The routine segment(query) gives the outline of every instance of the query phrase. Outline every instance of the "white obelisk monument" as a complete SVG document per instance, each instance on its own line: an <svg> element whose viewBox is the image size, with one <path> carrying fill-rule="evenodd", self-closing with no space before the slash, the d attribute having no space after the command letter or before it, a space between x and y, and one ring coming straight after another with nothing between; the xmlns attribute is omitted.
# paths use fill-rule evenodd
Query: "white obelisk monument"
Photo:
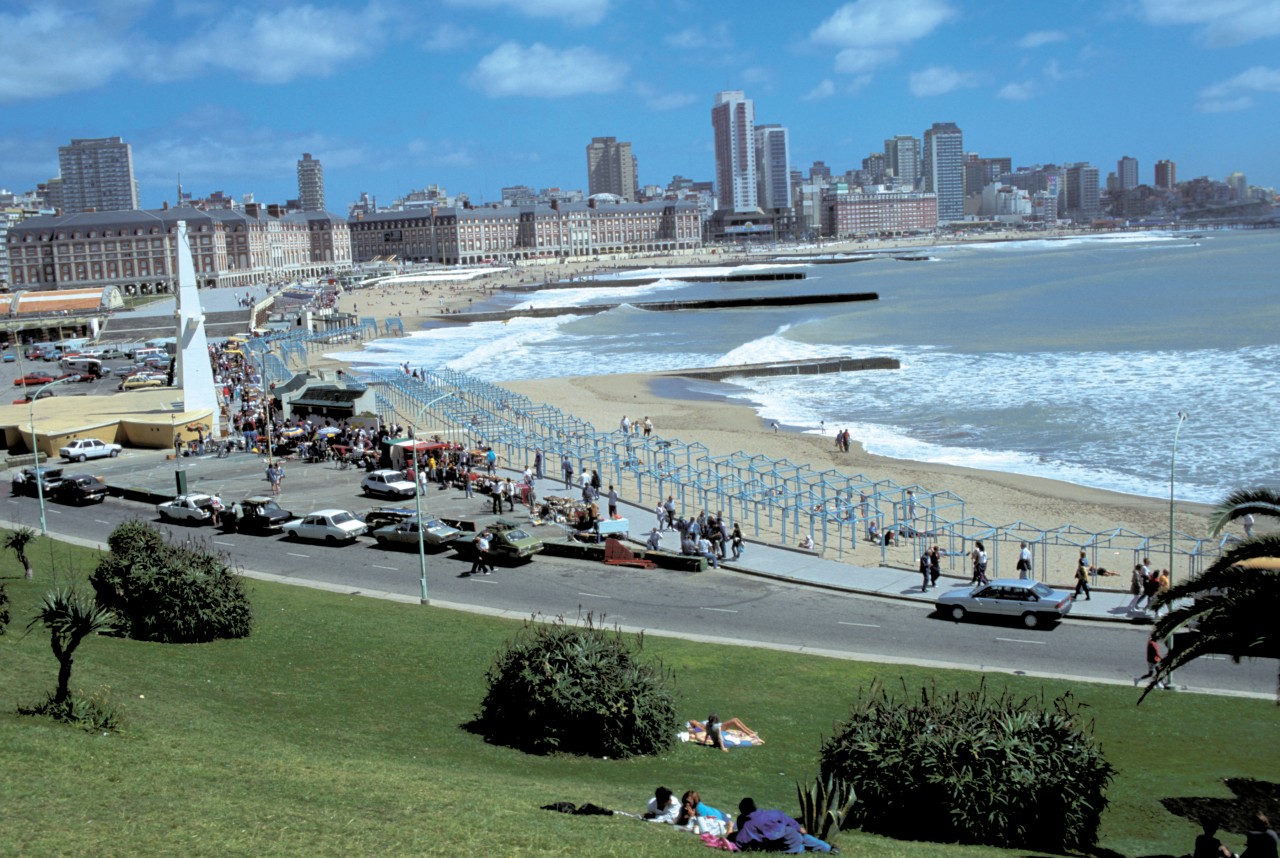
<svg viewBox="0 0 1280 858"><path fill-rule="evenodd" d="M177 313L177 343L175 380L182 388L184 410L189 411L211 411L209 437L220 437L220 412L213 380L213 375L192 254L188 241L185 221L177 221L176 249L178 278Z"/></svg>

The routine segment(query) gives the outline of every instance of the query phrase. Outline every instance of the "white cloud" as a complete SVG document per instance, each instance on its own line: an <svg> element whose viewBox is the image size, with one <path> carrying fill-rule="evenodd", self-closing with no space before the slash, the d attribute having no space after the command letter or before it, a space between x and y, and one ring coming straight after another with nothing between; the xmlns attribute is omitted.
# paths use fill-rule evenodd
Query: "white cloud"
<svg viewBox="0 0 1280 858"><path fill-rule="evenodd" d="M1252 94L1261 93L1280 93L1280 68L1272 68L1261 66L1255 66L1233 77L1204 88L1199 94L1199 110L1206 112L1227 112L1243 110L1253 106Z"/></svg>
<svg viewBox="0 0 1280 858"><path fill-rule="evenodd" d="M909 79L909 86L913 94L919 97L924 97L942 95L959 89L977 86L980 82L979 76L971 72L962 72L950 67L935 66L910 74Z"/></svg>
<svg viewBox="0 0 1280 858"><path fill-rule="evenodd" d="M442 23L434 29L421 45L424 50L434 53L444 53L459 50L463 48L476 37L476 31L470 28L463 28L447 23Z"/></svg>
<svg viewBox="0 0 1280 858"><path fill-rule="evenodd" d="M765 67L757 66L751 66L743 69L740 73L740 77L745 83L758 84L770 82L773 78L773 72Z"/></svg>
<svg viewBox="0 0 1280 858"><path fill-rule="evenodd" d="M1040 30L1027 33L1017 42L1017 46L1024 49L1033 49L1048 44L1065 41L1069 38L1064 32L1057 30Z"/></svg>
<svg viewBox="0 0 1280 858"><path fill-rule="evenodd" d="M835 71L850 74L862 74L896 59L901 48L927 35L956 14L947 0L857 0L842 6L809 35L814 44L834 46L839 49L835 59Z"/></svg>
<svg viewBox="0 0 1280 858"><path fill-rule="evenodd" d="M260 83L281 84L300 77L326 76L336 71L346 62L376 50L386 38L392 15L377 2L350 12L343 8L319 8L306 4L253 12L238 10L220 18L212 27L203 30L173 51L172 67L159 63L150 71L163 80L192 77L191 65L225 69Z"/></svg>
<svg viewBox="0 0 1280 858"><path fill-rule="evenodd" d="M1143 15L1148 22L1157 25L1189 25L1197 27L1199 36L1211 47L1228 47L1280 34L1280 4L1272 0L1142 0Z"/></svg>
<svg viewBox="0 0 1280 858"><path fill-rule="evenodd" d="M707 32L698 27L689 27L666 36L663 40L666 46L681 50L706 49L722 50L728 48L731 42L727 27L722 24L717 24Z"/></svg>
<svg viewBox="0 0 1280 858"><path fill-rule="evenodd" d="M805 95L803 96L803 100L819 100L827 98L835 94L836 90L836 85L829 79L824 79Z"/></svg>
<svg viewBox="0 0 1280 858"><path fill-rule="evenodd" d="M537 42L526 48L514 42L506 42L481 59L471 77L472 84L490 97L517 96L552 98L589 93L604 93L618 90L627 69L626 65L585 47L570 48L558 51Z"/></svg>
<svg viewBox="0 0 1280 858"><path fill-rule="evenodd" d="M70 12L49 4L33 4L25 14L0 14L0 55L5 58L0 67L0 103L45 98L102 86L150 50L142 41L122 39L116 25L95 18L87 11Z"/></svg>
<svg viewBox="0 0 1280 858"><path fill-rule="evenodd" d="M449 5L472 10L477 8L500 9L509 9L525 16L537 18L560 18L564 23L575 26L589 26L600 22L608 11L609 0L445 0Z"/></svg>
<svg viewBox="0 0 1280 858"><path fill-rule="evenodd" d="M858 48L851 48L840 51L837 55L835 61L835 70L842 73L857 74L868 71L891 61L897 57L897 51L892 49Z"/></svg>
<svg viewBox="0 0 1280 858"><path fill-rule="evenodd" d="M1035 93L1035 87L1032 82L1011 83L1006 84L998 91L997 96L1002 99L1014 101L1025 101L1031 99Z"/></svg>
<svg viewBox="0 0 1280 858"><path fill-rule="evenodd" d="M644 84L640 84L635 87L636 94L643 98L651 109L662 111L682 108L693 104L698 100L698 96L688 93L671 93L659 92L652 87Z"/></svg>

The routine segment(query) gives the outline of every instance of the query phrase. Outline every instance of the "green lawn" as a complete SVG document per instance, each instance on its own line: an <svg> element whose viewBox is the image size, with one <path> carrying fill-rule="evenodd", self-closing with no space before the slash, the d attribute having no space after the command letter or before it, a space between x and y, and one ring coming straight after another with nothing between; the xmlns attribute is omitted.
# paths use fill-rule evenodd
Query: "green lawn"
<svg viewBox="0 0 1280 858"><path fill-rule="evenodd" d="M816 774L818 747L858 691L878 677L891 686L974 687L977 674L876 665L648 637L645 649L674 667L682 717L702 718L710 711L741 718L765 736L766 747L727 754L681 744L662 757L624 761L530 756L486 743L465 729L484 695L483 672L518 624L473 615L251 582L257 625L251 639L190 646L149 644L111 638L88 639L78 651L72 687L89 691L106 685L128 713L126 732L106 737L12 713L52 689L57 668L42 629L23 636L32 607L48 585L51 554L68 577L84 576L93 558L78 549L41 543L33 553L39 580L25 583L11 555L0 559L15 618L0 642L0 853L27 855L352 855L365 854L628 855L708 854L694 837L627 818L571 817L538 810L550 801L588 802L639 813L655 785L698 789L709 803L731 811L743 795L795 812L794 783ZM1279 716L1273 702L1159 694L1137 709L1132 688L1077 686L1071 690L1088 703L1107 757L1118 769L1101 845L1123 856L1187 853L1196 829L1161 808L1162 796L1228 796L1219 779L1232 775L1273 779L1280 767L1275 744ZM1016 855L1002 850L899 842L846 831L838 840L846 854L875 856ZM987 676L988 685L1053 696L1066 689L1061 684Z"/></svg>

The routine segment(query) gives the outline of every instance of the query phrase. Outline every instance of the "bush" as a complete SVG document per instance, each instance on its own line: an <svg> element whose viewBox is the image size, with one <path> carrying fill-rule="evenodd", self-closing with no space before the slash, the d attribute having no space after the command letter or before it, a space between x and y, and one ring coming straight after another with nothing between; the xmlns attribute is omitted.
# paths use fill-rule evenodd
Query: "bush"
<svg viewBox="0 0 1280 858"><path fill-rule="evenodd" d="M4 634L8 625L11 620L11 616L9 608L10 600L4 584L0 582L0 635Z"/></svg>
<svg viewBox="0 0 1280 858"><path fill-rule="evenodd" d="M642 635L632 647L618 629L610 631L595 625L589 615L584 626L570 626L562 619L550 625L528 621L486 674L489 688L475 726L489 741L540 754L559 752L617 758L649 754L669 749L676 733L676 707L670 687L674 676L661 662L641 663Z"/></svg>
<svg viewBox="0 0 1280 858"><path fill-rule="evenodd" d="M100 603L116 611L118 631L134 639L162 642L199 642L248 636L252 627L252 611L241 577L229 567L224 557L206 550L189 540L178 543L168 543L156 529L138 520L117 526L107 541L111 552L100 560L90 579Z"/></svg>
<svg viewBox="0 0 1280 858"><path fill-rule="evenodd" d="M923 689L918 703L894 700L877 686L854 703L850 716L823 745L820 758L822 775L846 779L855 785L858 799L851 820L862 829L896 838L977 844L1048 851L1087 850L1096 843L1101 814L1107 803L1103 793L1113 774L1091 732L1080 723L1080 706L1069 694L1055 699L1047 709L1042 698L1016 699L1006 692L993 700L983 684L977 691L940 696Z"/></svg>
<svg viewBox="0 0 1280 858"><path fill-rule="evenodd" d="M796 787L800 810L798 820L806 830L821 840L830 841L830 833L833 828L838 831L848 828L852 808L856 801L856 796L851 784L828 775L825 781L820 777L809 787L797 781Z"/></svg>
<svg viewBox="0 0 1280 858"><path fill-rule="evenodd" d="M124 713L110 698L109 689L104 689L86 696L80 693L71 694L65 700L58 702L54 693L50 693L45 700L28 707L18 707L18 715L45 716L80 727L89 732L119 732L124 728Z"/></svg>

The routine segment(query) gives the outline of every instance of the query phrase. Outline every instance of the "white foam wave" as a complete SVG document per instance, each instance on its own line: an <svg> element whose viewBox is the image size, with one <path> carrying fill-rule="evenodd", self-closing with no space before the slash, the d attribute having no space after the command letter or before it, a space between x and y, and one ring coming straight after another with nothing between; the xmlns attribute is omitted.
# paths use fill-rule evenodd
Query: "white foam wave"
<svg viewBox="0 0 1280 858"><path fill-rule="evenodd" d="M644 286L620 286L616 287L598 286L544 290L537 292L527 301L518 305L513 309L546 308L580 306L589 304L608 303L621 299L632 301L641 300L646 296L688 288L689 283L668 279L661 279Z"/></svg>

